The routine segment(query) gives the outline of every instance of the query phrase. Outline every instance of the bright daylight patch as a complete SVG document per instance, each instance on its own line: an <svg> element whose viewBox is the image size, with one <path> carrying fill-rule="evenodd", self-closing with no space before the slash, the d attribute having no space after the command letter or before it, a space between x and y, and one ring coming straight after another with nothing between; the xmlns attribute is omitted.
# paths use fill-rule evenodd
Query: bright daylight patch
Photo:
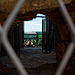
<svg viewBox="0 0 75 75"><path fill-rule="evenodd" d="M31 32L42 32L42 17L37 17L32 20L28 21L24 21L24 33ZM37 14L37 16L46 16L42 14L41 14Z"/></svg>

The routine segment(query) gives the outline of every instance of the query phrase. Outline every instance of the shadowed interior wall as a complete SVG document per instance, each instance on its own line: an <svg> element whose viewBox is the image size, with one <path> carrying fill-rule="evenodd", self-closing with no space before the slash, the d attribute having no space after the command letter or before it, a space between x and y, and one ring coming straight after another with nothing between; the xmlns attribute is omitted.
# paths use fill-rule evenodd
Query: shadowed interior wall
<svg viewBox="0 0 75 75"><path fill-rule="evenodd" d="M27 13L23 15L23 13L21 16L21 13L19 18L19 15L16 19L16 20L20 20L22 22L25 20L30 20L34 18L35 16L36 18L36 14L39 13L46 15L56 24L57 31L56 32L57 36L56 34L57 38L56 36L56 42L55 46L57 47L55 47L56 51L57 61L59 64L61 59L62 59L65 52L67 48L71 41L71 34L68 27L61 14L59 10L59 8L57 8L53 10L52 11L47 8L48 9L42 9L44 10L40 9L42 10L32 11ZM75 74L74 70L75 72L75 48L74 50L69 61L67 65L67 67L65 67L65 70L63 75L74 75ZM74 23L75 25L75 1L73 0L72 2L66 5L67 8ZM5 21L6 18L2 18L1 20L2 22ZM69 72L70 73L67 72L68 70ZM22 30L21 31L22 33Z"/></svg>

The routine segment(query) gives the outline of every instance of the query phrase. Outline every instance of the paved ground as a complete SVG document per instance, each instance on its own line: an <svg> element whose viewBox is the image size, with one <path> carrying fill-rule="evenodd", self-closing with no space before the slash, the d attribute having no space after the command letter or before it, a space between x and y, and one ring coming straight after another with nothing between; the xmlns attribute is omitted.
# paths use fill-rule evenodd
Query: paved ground
<svg viewBox="0 0 75 75"><path fill-rule="evenodd" d="M20 58L24 66L30 75L54 75L54 73L56 69L56 56L54 51L53 51L49 54L44 54L46 53L41 51L43 50L39 49L21 49ZM9 68L13 69L13 71L14 75L18 75L16 71L14 70L16 70L15 67L16 66L13 66L11 62L7 56L0 58L0 60L2 63L3 64L7 66ZM12 75L12 72L8 73L6 74L8 75ZM0 75L5 75L6 73L5 74L3 73L1 74Z"/></svg>
<svg viewBox="0 0 75 75"><path fill-rule="evenodd" d="M43 64L45 64L56 63L56 59L55 52L53 52L49 54L45 54L45 53L41 51L41 48L40 50L36 49L37 50L33 49L22 49L20 54L20 58L23 64L26 68L35 68ZM15 68L14 67L7 56L1 58L0 59L2 62L4 64L11 68Z"/></svg>

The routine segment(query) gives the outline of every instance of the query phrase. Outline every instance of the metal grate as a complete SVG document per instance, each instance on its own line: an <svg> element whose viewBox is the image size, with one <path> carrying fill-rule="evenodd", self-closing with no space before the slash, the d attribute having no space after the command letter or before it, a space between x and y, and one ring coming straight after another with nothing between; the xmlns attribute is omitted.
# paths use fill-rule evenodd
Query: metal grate
<svg viewBox="0 0 75 75"><path fill-rule="evenodd" d="M8 31L11 24L15 17L19 11L21 7L25 0L19 0L15 7L14 8L9 16L5 22L3 26L4 26L3 28L0 24L0 30L1 38L2 42L6 49L6 51L8 54L12 62L16 67L16 68L20 74L21 75L28 75L28 74L24 68L20 60L14 51L9 42L7 36ZM59 7L60 8L64 18L68 25L68 27L69 27L72 34L71 37L72 35L72 41L67 49L67 50L62 60L60 65L57 70L55 75L61 75L61 74L63 71L71 55L73 51L75 40L75 28L73 23L66 8L64 5L65 4L61 1L63 0L57 0Z"/></svg>

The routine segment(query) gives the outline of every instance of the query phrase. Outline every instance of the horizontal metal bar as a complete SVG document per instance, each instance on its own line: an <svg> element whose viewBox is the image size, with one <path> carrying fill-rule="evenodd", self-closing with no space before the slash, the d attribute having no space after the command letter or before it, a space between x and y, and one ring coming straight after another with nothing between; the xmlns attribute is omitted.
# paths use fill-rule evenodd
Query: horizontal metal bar
<svg viewBox="0 0 75 75"><path fill-rule="evenodd" d="M45 16L37 16L35 17L46 18L46 16Z"/></svg>
<svg viewBox="0 0 75 75"><path fill-rule="evenodd" d="M23 34L26 35L43 35L41 34Z"/></svg>
<svg viewBox="0 0 75 75"><path fill-rule="evenodd" d="M23 38L26 39L43 39L41 38Z"/></svg>

